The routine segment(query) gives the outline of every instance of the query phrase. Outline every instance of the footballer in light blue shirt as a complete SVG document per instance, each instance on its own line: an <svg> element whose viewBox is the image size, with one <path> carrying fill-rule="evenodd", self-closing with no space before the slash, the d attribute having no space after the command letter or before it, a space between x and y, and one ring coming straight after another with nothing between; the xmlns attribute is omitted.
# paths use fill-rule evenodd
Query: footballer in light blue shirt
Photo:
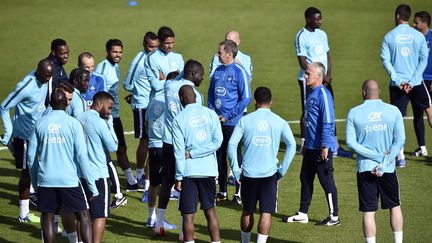
<svg viewBox="0 0 432 243"><path fill-rule="evenodd" d="M66 110L66 113L76 118L81 113L85 112L87 109L86 102L82 96L80 95L87 92L89 84L90 76L90 72L84 69L78 68L76 68L71 71L69 83L70 83L74 86L74 90L71 104L70 104Z"/></svg>
<svg viewBox="0 0 432 243"><path fill-rule="evenodd" d="M243 206L243 212L241 218L242 242L248 242L250 238L250 230L253 226L253 216L258 200L259 202L261 216L258 224L265 227L259 227L257 242L266 242L261 240L269 236L262 232L269 232L271 221L271 214L276 213L277 189L277 181L284 176L290 165L294 156L296 150L296 146L293 134L287 122L270 110L272 99L271 91L266 87L259 87L255 90L254 97L255 103L257 110L241 118L234 130L229 141L228 150L228 155L233 173L237 181L241 182L241 195ZM286 151L284 157L283 162L279 163L277 157L281 136L286 144ZM239 167L237 159L237 146L242 139L244 146L244 150L242 168Z"/></svg>
<svg viewBox="0 0 432 243"><path fill-rule="evenodd" d="M172 72L177 72L181 73L183 70L184 62L181 54L174 52L173 48L175 41L175 37L174 33L171 28L164 26L158 30L158 38L160 43L158 49L148 55L144 63L145 71L147 75L147 78L150 83L151 88L150 99L153 98L155 93L160 90L164 88L164 84L166 80L167 75Z"/></svg>

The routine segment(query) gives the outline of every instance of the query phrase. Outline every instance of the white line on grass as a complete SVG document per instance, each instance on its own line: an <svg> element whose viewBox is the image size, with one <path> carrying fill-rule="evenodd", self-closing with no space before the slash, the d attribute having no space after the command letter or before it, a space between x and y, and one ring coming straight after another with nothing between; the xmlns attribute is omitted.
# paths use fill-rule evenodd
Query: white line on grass
<svg viewBox="0 0 432 243"><path fill-rule="evenodd" d="M294 120L296 121L288 121L289 124L299 124L299 120ZM125 135L129 135L134 134L134 131L128 131L124 132ZM347 120L345 119L337 119L334 121L339 122L344 122ZM413 117L404 117L404 120L413 120ZM4 147L0 147L0 151L6 150L9 148L2 146Z"/></svg>

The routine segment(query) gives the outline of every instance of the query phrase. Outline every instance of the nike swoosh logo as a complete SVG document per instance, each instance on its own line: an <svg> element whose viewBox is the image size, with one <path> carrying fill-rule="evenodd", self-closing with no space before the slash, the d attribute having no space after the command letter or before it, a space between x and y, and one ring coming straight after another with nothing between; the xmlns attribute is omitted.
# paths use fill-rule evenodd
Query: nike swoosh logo
<svg viewBox="0 0 432 243"><path fill-rule="evenodd" d="M293 221L294 222L305 221L307 219L301 219L299 220L294 218Z"/></svg>

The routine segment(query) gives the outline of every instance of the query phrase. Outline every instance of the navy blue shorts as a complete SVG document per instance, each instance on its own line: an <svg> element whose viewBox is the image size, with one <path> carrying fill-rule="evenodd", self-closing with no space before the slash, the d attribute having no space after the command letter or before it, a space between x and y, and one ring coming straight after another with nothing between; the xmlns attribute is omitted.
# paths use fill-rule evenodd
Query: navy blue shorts
<svg viewBox="0 0 432 243"><path fill-rule="evenodd" d="M256 205L259 200L259 211L262 213L268 213L273 214L276 212L277 200L277 178L276 174L270 177L260 178L251 178L242 176L241 181L241 195L243 206L243 211L247 212L252 213L256 210Z"/></svg>
<svg viewBox="0 0 432 243"><path fill-rule="evenodd" d="M125 137L124 136L124 132L121 120L120 118L113 118L113 124L114 130L118 140L118 146L121 147L126 147Z"/></svg>
<svg viewBox="0 0 432 243"><path fill-rule="evenodd" d="M145 125L145 117L147 109L133 109L134 125L134 132L135 138L139 138L140 139L144 138L146 139L148 138L147 129Z"/></svg>
<svg viewBox="0 0 432 243"><path fill-rule="evenodd" d="M403 117L405 116L408 103L410 100L413 110L422 112L432 106L429 91L424 82L421 83L421 84L413 87L411 91L406 95L399 87L393 86L390 87L390 98L391 104L397 107L400 111Z"/></svg>
<svg viewBox="0 0 432 243"><path fill-rule="evenodd" d="M161 185L162 181L162 176L161 172L163 164L163 149L161 148L149 148L149 160L150 180L150 185L155 187Z"/></svg>
<svg viewBox="0 0 432 243"><path fill-rule="evenodd" d="M66 213L75 213L83 211L89 209L89 206L85 196L84 190L80 184L77 187L69 188L39 187L38 186L37 193L38 201L37 210L42 213L56 213L62 205Z"/></svg>
<svg viewBox="0 0 432 243"><path fill-rule="evenodd" d="M399 184L396 172L392 173L384 173L382 177L378 177L374 176L371 172L367 171L361 173L357 173L358 194L359 202L359 210L363 212L373 212L377 211L378 207L378 198L381 197L381 209L390 209L400 205Z"/></svg>
<svg viewBox="0 0 432 243"><path fill-rule="evenodd" d="M109 208L110 186L108 182L108 178L100 178L95 182L99 195L91 200L90 202L90 198L92 194L88 186L86 181L83 179L81 179L82 184L85 192L86 193L86 197L89 202L90 208L90 214L92 219L99 218L107 218L109 215Z"/></svg>
<svg viewBox="0 0 432 243"><path fill-rule="evenodd" d="M28 169L27 160L27 150L28 142L29 141L18 138L13 138L12 145L14 151L14 155L16 167L18 169Z"/></svg>
<svg viewBox="0 0 432 243"><path fill-rule="evenodd" d="M179 211L185 214L193 214L197 211L198 199L201 205L200 209L205 211L215 206L216 202L215 200L216 194L216 184L215 177L197 178L192 178L184 177L182 181L182 190L180 194L179 203Z"/></svg>
<svg viewBox="0 0 432 243"><path fill-rule="evenodd" d="M174 149L172 144L169 144L164 142L163 145L163 161L162 174L162 178L163 180L169 182L167 183L174 184L175 182L175 164Z"/></svg>

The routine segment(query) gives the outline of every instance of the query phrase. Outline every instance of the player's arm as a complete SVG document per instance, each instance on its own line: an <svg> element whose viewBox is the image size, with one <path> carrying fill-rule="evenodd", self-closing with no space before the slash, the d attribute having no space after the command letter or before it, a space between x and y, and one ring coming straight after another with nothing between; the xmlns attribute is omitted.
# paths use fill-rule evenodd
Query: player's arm
<svg viewBox="0 0 432 243"><path fill-rule="evenodd" d="M368 159L370 159L378 163L382 164L384 160L385 156L385 154L377 152L377 151L370 149L361 144L357 142L357 136L354 123L355 119L355 115L353 111L350 111L348 114L346 124L346 143L348 147L358 154Z"/></svg>
<svg viewBox="0 0 432 243"><path fill-rule="evenodd" d="M97 125L101 128L99 128L99 134L103 143L104 147L110 152L114 152L117 151L118 147L118 140L113 127L113 122L111 114L110 117L106 122L102 121Z"/></svg>
<svg viewBox="0 0 432 243"><path fill-rule="evenodd" d="M334 108L333 101L331 95L327 94L325 91L325 89L321 89L322 95L320 96L319 105L319 111L321 115L320 118L322 119L316 122L321 123L322 127L321 140L321 144L322 148L326 148L328 149L332 144L333 139L334 135L334 128L335 124L334 117Z"/></svg>
<svg viewBox="0 0 432 243"><path fill-rule="evenodd" d="M74 126L74 152L77 158L78 165L80 168L88 184L89 188L92 193L93 198L94 197L99 195L99 193L95 184L95 181L99 178L94 178L94 177L91 172L92 168L91 165L88 160L88 157L86 144L84 136L84 132L82 127L81 124Z"/></svg>
<svg viewBox="0 0 432 243"><path fill-rule="evenodd" d="M214 102L215 82L216 81L211 81L210 84L208 91L208 96L207 100L208 104L208 108L213 109L211 110L215 110Z"/></svg>
<svg viewBox="0 0 432 243"><path fill-rule="evenodd" d="M292 132L287 122L285 122L283 126L282 134L281 134L283 139L286 146L286 148L283 161L282 160L282 164L278 165L277 174L278 172L278 178L279 178L283 177L286 173L294 157L296 150L296 143Z"/></svg>
<svg viewBox="0 0 432 243"><path fill-rule="evenodd" d="M186 147L185 143L185 139L181 126L176 118L175 120L174 118L173 125L173 140L174 154L176 162L176 170L175 179L178 181L184 180L183 179L186 160L185 155Z"/></svg>
<svg viewBox="0 0 432 243"><path fill-rule="evenodd" d="M215 54L211 62L209 72L209 80L211 81L213 77L213 75L215 71L218 66L222 65L219 60L219 58L217 54Z"/></svg>
<svg viewBox="0 0 432 243"><path fill-rule="evenodd" d="M401 85L402 81L401 79L395 70L391 62L391 55L390 50L388 44L387 35L382 42L381 51L381 57L383 65L385 69L390 76L391 80L395 82L398 87Z"/></svg>
<svg viewBox="0 0 432 243"><path fill-rule="evenodd" d="M138 62L136 62L137 57L135 57L133 61L131 63L129 67L128 72L124 80L123 81L123 87L126 91L131 92L133 91L134 85L134 77L136 77L137 73L136 73ZM142 59L142 56L141 57Z"/></svg>
<svg viewBox="0 0 432 243"><path fill-rule="evenodd" d="M237 103L231 110L226 113L222 114L226 121L227 121L235 117L244 112L245 108L248 106L252 99L250 86L249 77L244 69L243 69L238 73L237 74L237 80L238 80L237 84L238 94L240 98L240 99Z"/></svg>
<svg viewBox="0 0 432 243"><path fill-rule="evenodd" d="M428 59L429 51L425 39L422 39L421 43L420 48L418 63L412 77L410 81L418 80L422 80L423 74L424 71L428 63ZM412 82L408 82L411 84L410 86L412 87Z"/></svg>
<svg viewBox="0 0 432 243"><path fill-rule="evenodd" d="M206 144L201 145L201 144L196 148L189 150L188 149L191 158L198 158L205 157L215 152L219 149L221 145L223 140L223 136L219 119L216 113L212 112L212 118L211 118L213 130L212 133L212 139Z"/></svg>
<svg viewBox="0 0 432 243"><path fill-rule="evenodd" d="M163 89L165 81L165 77L161 77L161 73L163 75L162 71L159 69L155 59L153 55L151 55L146 58L144 66L147 77L150 83L151 88L156 92Z"/></svg>
<svg viewBox="0 0 432 243"><path fill-rule="evenodd" d="M327 67L326 74L323 79L323 83L326 87L329 83L330 85L332 81L332 71L331 58L329 50L327 53Z"/></svg>
<svg viewBox="0 0 432 243"><path fill-rule="evenodd" d="M298 61L300 66L303 70L306 70L308 65L307 61L306 60L306 56L297 56Z"/></svg>
<svg viewBox="0 0 432 243"><path fill-rule="evenodd" d="M228 143L228 158L230 162L230 166L234 176L238 182L240 180L241 172L242 172L238 165L237 155L237 151L238 145L243 136L244 132L243 125L243 119L240 119L240 120L237 125L236 125Z"/></svg>
<svg viewBox="0 0 432 243"><path fill-rule="evenodd" d="M4 134L1 138L1 143L4 145L8 145L10 141L12 135L13 129L12 123L9 112L11 108L13 108L25 98L28 92L27 91L23 85L24 84L20 82L16 87L16 89L11 93L8 96L2 103L0 106L0 114L2 121L4 130Z"/></svg>
<svg viewBox="0 0 432 243"><path fill-rule="evenodd" d="M395 126L393 132L393 138L392 143L388 151L388 155L384 166L388 166L392 164L397 155L404 145L405 141L405 133L403 119L401 114L398 109L397 111L395 108L395 113L396 117Z"/></svg>
<svg viewBox="0 0 432 243"><path fill-rule="evenodd" d="M36 160L36 156L38 144L36 133L36 129L33 129L29 142L27 152L27 160L29 171L31 181L33 188L37 189L38 182L37 180L37 176L39 167L39 163Z"/></svg>

